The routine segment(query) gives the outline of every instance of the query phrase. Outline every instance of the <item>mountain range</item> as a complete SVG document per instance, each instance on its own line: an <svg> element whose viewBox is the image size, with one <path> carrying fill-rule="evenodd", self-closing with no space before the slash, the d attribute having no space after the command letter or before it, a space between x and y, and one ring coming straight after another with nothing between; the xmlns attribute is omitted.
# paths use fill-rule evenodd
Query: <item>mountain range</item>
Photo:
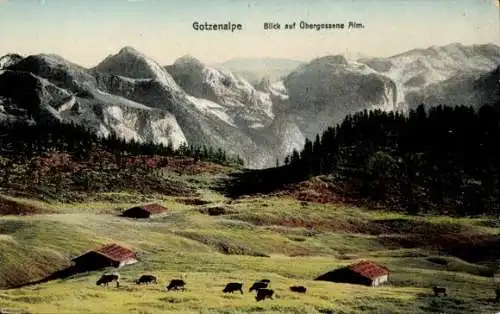
<svg viewBox="0 0 500 314"><path fill-rule="evenodd" d="M257 168L271 166L295 148L301 148L306 138L312 138L326 128L339 122L348 114L365 109L397 110L406 112L422 103L429 105L464 105L476 107L486 103L498 104L500 97L499 77L500 47L492 44L467 46L455 43L444 46L416 49L386 58L362 58L354 61L343 55L322 56L306 63L293 60L273 59L251 60L232 60L224 64L208 66L192 56L183 56L165 67L132 47L126 47L106 58L93 68L85 68L54 54L41 54L24 57L16 54L10 54L0 58L0 121L23 120L34 123L38 121L71 122L85 125L100 135L106 136L113 132L124 138L168 144L178 147L183 143L211 146L242 157L248 167Z"/></svg>
<svg viewBox="0 0 500 314"><path fill-rule="evenodd" d="M222 63L210 65L217 69L225 69L230 71L233 73L242 77L252 84L256 84L263 79L268 79L272 81L279 81L299 66L307 63L305 62L291 59L279 58L234 58L236 59L231 59Z"/></svg>

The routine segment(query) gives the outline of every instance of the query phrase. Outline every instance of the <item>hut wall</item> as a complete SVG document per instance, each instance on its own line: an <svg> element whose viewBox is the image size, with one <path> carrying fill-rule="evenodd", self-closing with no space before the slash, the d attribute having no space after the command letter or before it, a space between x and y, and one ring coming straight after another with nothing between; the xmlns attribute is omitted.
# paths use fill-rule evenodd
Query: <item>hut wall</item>
<svg viewBox="0 0 500 314"><path fill-rule="evenodd" d="M133 218L148 218L150 217L150 213L147 211L143 209L138 207L134 207L134 208L129 209L124 212L123 211L123 216Z"/></svg>
<svg viewBox="0 0 500 314"><path fill-rule="evenodd" d="M83 255L73 260L74 264L74 268L80 271L86 271L97 270L108 267L118 267L120 264L100 254L94 252L90 252Z"/></svg>
<svg viewBox="0 0 500 314"><path fill-rule="evenodd" d="M347 268L342 268L327 273L318 277L316 280L328 281L332 282L343 283L356 284L372 286L372 280L361 275L355 272L354 272Z"/></svg>
<svg viewBox="0 0 500 314"><path fill-rule="evenodd" d="M373 286L379 286L379 285L384 283L388 281L388 275L385 275L378 277L373 280L372 285Z"/></svg>
<svg viewBox="0 0 500 314"><path fill-rule="evenodd" d="M138 262L136 259L132 259L132 258L121 262L118 266L118 267L122 267L128 265L134 264Z"/></svg>

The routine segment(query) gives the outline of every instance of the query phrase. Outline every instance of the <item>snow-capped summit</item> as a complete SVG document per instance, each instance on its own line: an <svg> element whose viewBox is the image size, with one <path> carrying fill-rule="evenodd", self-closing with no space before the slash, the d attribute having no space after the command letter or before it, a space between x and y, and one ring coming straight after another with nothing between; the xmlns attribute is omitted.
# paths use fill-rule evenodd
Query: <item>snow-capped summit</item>
<svg viewBox="0 0 500 314"><path fill-rule="evenodd" d="M423 49L415 49L386 58L363 59L359 60L378 72L390 78L397 84L398 90L398 104L410 107L417 105L411 99L421 99L415 95L424 92L424 89L428 86L444 82L453 77L476 72L488 72L495 68L500 62L500 47L493 44L477 45L468 46L457 43L453 43L443 46L434 46Z"/></svg>
<svg viewBox="0 0 500 314"><path fill-rule="evenodd" d="M233 60L217 66L209 66L190 55L183 56L165 68L132 47L124 47L92 69L82 67L53 54L34 55L25 58L12 54L0 58L0 118L31 119L35 123L41 119L80 123L100 134L105 135L113 131L127 139L173 144L175 148L184 143L221 148L230 154L237 154L244 158L248 166L259 168L274 165L276 158L283 158L294 149L300 149L306 138L311 138L344 119L346 115L365 109L404 110L421 103L476 106L486 103L497 103L500 96L498 85L498 66L500 62L500 48L494 44L467 46L457 43L412 50L387 58L353 58L352 54L332 55L317 58L308 63L291 60L262 58Z"/></svg>
<svg viewBox="0 0 500 314"><path fill-rule="evenodd" d="M93 69L99 72L108 73L125 77L137 79L153 79L176 91L180 91L180 89L171 76L156 62L143 54L134 48L129 46L126 46L120 50L117 54L109 56Z"/></svg>
<svg viewBox="0 0 500 314"><path fill-rule="evenodd" d="M0 70L5 69L8 67L13 65L22 60L23 58L21 55L17 54L8 54L1 57L0 58Z"/></svg>
<svg viewBox="0 0 500 314"><path fill-rule="evenodd" d="M497 66L500 62L500 47L492 44L466 46L458 43L454 43L443 46L433 46L423 49L415 49L386 58L364 59L360 60L379 72L385 73L410 87L423 86L445 80L459 73L464 73L472 71L489 71Z"/></svg>
<svg viewBox="0 0 500 314"><path fill-rule="evenodd" d="M264 125L269 124L271 119L274 117L272 110L272 103L269 93L255 89L249 82L225 69L218 69L212 68L204 64L192 56L183 56L177 60L171 65L166 67L168 72L173 76L176 81L189 95L214 102L228 109L230 115L238 116L241 120L253 125L257 122Z"/></svg>

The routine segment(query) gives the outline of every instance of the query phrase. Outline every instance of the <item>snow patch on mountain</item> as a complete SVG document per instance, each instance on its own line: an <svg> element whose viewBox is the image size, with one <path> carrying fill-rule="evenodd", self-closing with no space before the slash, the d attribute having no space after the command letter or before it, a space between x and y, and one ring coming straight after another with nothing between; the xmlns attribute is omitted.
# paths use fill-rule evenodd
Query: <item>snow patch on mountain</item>
<svg viewBox="0 0 500 314"><path fill-rule="evenodd" d="M270 85L269 90L272 95L281 98L281 100L285 100L289 98L288 93L283 81L281 80L276 82L275 82Z"/></svg>
<svg viewBox="0 0 500 314"><path fill-rule="evenodd" d="M130 106L130 103L125 102L125 104L118 102L118 98L114 98L114 102L110 103L103 103L103 98L97 101L102 103L87 102L84 100L77 100L76 106L78 106L76 114L74 106L65 110L59 111L60 116L66 121L70 121L87 126L95 130L98 135L104 136L108 136L113 132L125 140L134 140L140 142L152 142L167 145L171 144L176 148L187 141L174 116L169 113L151 109L151 108L144 109L142 105L134 106Z"/></svg>
<svg viewBox="0 0 500 314"><path fill-rule="evenodd" d="M398 109L406 111L411 104L408 95L415 99L414 95L423 92L429 86L444 82L453 77L475 73L493 71L500 63L500 47L492 44L467 46L460 44L454 43L443 46L434 46L424 49L415 49L391 57L385 58L362 59L361 62L366 64L375 70L393 80L396 84L397 96L397 105Z"/></svg>
<svg viewBox="0 0 500 314"><path fill-rule="evenodd" d="M72 122L86 126L100 134L106 136L113 132L127 140L148 141L166 144L171 143L176 147L186 139L174 116L166 111L158 110L132 100L100 90L97 86L97 81L90 71L82 67L75 65L56 55L43 54L27 57L9 68L0 78L0 95L11 99L14 107L11 111L28 116L33 115L39 119ZM130 85L138 82L125 80Z"/></svg>
<svg viewBox="0 0 500 314"><path fill-rule="evenodd" d="M387 58L363 58L356 61L346 55L328 56L315 59L308 63L287 67L288 75L259 75L259 80L250 82L242 76L227 69L210 67L191 56L184 56L171 65L164 67L131 47L125 47L90 70L76 65L56 55L46 54L17 58L0 57L0 119L40 119L71 121L87 126L102 136L114 132L123 138L167 144L179 145L186 142L193 145L205 145L226 150L230 154L238 154L245 159L248 167L259 168L274 165L276 158L283 158L294 149L301 149L307 137L311 139L328 127L342 121L346 115L367 109L394 110L407 110L409 104L422 101L429 102L451 101L475 104L496 99L493 76L486 76L479 85L477 76L496 67L500 62L499 47L494 45L466 46L454 44L448 46L414 50Z"/></svg>
<svg viewBox="0 0 500 314"><path fill-rule="evenodd" d="M237 127L234 121L226 112L227 109L220 105L214 102L205 99L201 99L188 95L185 97L201 112L205 114L212 114L233 127Z"/></svg>
<svg viewBox="0 0 500 314"><path fill-rule="evenodd" d="M152 108L128 99L123 97L104 92L98 89L95 89L91 91L90 92L95 99L104 103L119 103L121 107L122 106L148 111L152 111Z"/></svg>
<svg viewBox="0 0 500 314"><path fill-rule="evenodd" d="M0 58L0 70L5 69L8 67L13 65L22 60L23 58L21 55L17 54L8 54L1 57Z"/></svg>
<svg viewBox="0 0 500 314"><path fill-rule="evenodd" d="M263 125L269 125L274 118L273 107L273 103L269 93L257 89L244 79L224 69L217 69L206 66L203 63L191 56L183 56L177 60L171 65L166 67L169 72L183 89L188 94L199 99L203 99L219 105L224 108L224 110L211 104L210 108L216 109L215 115L219 115L223 112L230 117L231 124L247 127L257 122ZM224 121L229 120L224 115Z"/></svg>
<svg viewBox="0 0 500 314"><path fill-rule="evenodd" d="M299 127L297 123L295 123L296 119L293 115L288 116L280 118L274 121L272 127L272 132L276 135L279 140L278 144L276 146L276 153L279 160L283 160L288 154L292 153L294 149L300 151L303 147L305 143L305 137Z"/></svg>

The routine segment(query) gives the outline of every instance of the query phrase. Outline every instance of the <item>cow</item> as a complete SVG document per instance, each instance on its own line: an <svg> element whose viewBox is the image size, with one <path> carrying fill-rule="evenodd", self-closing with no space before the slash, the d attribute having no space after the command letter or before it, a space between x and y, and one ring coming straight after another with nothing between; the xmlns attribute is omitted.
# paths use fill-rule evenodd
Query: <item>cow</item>
<svg viewBox="0 0 500 314"><path fill-rule="evenodd" d="M270 282L270 280L268 279L263 279L258 282L263 282L269 284Z"/></svg>
<svg viewBox="0 0 500 314"><path fill-rule="evenodd" d="M240 291L242 295L243 293L243 283L242 283L230 282L232 283L228 283L223 290L224 293L232 293L235 291Z"/></svg>
<svg viewBox="0 0 500 314"><path fill-rule="evenodd" d="M136 284L138 284L138 285L143 283L147 284L152 283L157 284L157 278L155 276L151 275L143 275L138 279L136 280Z"/></svg>
<svg viewBox="0 0 500 314"><path fill-rule="evenodd" d="M265 298L273 299L273 298L274 291L271 289L262 288L264 289L258 289L257 291L256 300L257 302L263 300L267 299Z"/></svg>
<svg viewBox="0 0 500 314"><path fill-rule="evenodd" d="M306 293L307 289L306 287L302 286L292 286L288 289L290 289L290 291L300 293Z"/></svg>
<svg viewBox="0 0 500 314"><path fill-rule="evenodd" d="M254 284L250 287L249 292L253 292L251 291L256 290L258 291L259 289L263 289L268 287L268 283L266 282L256 281L258 282L252 283Z"/></svg>
<svg viewBox="0 0 500 314"><path fill-rule="evenodd" d="M498 287L495 289L496 299L495 297L495 302L498 303L500 302L500 287Z"/></svg>
<svg viewBox="0 0 500 314"><path fill-rule="evenodd" d="M102 284L103 286L107 286L109 282L115 281L116 283L116 287L119 287L119 281L120 277L118 273L113 273L115 274L103 274L100 278L96 283L98 286Z"/></svg>
<svg viewBox="0 0 500 314"><path fill-rule="evenodd" d="M174 290L185 290L184 285L185 287L186 283L184 280L180 279L172 279L169 284L166 288L169 291L173 289Z"/></svg>
<svg viewBox="0 0 500 314"><path fill-rule="evenodd" d="M446 290L446 288L442 287L440 287L434 286L432 289L434 293L435 296L439 296L439 294L442 294L446 296L447 295Z"/></svg>

